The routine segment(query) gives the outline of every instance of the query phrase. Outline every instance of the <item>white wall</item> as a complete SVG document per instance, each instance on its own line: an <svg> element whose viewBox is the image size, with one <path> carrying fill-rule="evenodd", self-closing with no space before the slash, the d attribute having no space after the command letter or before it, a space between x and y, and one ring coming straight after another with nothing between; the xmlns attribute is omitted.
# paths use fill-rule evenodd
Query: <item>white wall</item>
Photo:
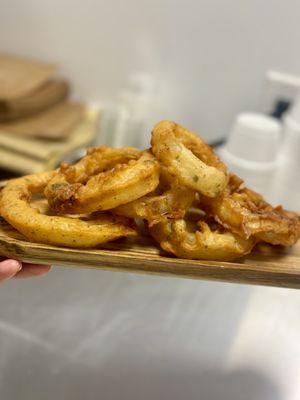
<svg viewBox="0 0 300 400"><path fill-rule="evenodd" d="M299 24L300 4L298 0L268 0L142 0L1 0L0 23L0 49L59 62L63 67L63 72L73 80L79 92L90 99L106 100L112 98L121 86L125 86L128 75L133 71L140 70L151 73L161 81L169 95L160 116L175 119L186 124L211 138L217 138L227 132L233 117L240 110L259 109L262 84L265 70L271 67L294 73L300 73L300 58L299 54L300 32Z"/></svg>

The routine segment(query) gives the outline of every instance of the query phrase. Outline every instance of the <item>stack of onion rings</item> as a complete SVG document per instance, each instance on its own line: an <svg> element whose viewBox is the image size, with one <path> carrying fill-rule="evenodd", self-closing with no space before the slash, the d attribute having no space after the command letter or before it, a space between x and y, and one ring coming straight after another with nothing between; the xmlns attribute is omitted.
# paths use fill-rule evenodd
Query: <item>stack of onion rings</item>
<svg viewBox="0 0 300 400"><path fill-rule="evenodd" d="M63 164L58 170L29 176L10 181L3 190L0 199L0 211L3 218L31 241L69 247L82 248L96 247L117 238L137 235L137 227L134 220L144 220L152 236L164 250L181 258L211 260L231 260L247 254L261 241L288 246L294 244L300 236L300 217L279 207L272 207L260 195L244 187L241 178L229 174L226 167L210 147L200 137L174 122L162 121L154 126L151 139L152 149L145 151L132 148L115 149L103 146L88 150L87 155L74 165ZM36 193L45 194L51 214L43 212L32 204L31 197Z"/></svg>

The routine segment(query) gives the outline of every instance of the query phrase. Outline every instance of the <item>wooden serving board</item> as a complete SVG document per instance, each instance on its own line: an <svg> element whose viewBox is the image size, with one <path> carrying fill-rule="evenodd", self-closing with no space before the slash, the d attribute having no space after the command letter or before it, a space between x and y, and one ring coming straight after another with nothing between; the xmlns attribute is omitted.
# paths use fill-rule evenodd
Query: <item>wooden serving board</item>
<svg viewBox="0 0 300 400"><path fill-rule="evenodd" d="M221 262L207 261L185 260L172 257L162 252L155 244L149 236L131 240L120 240L106 245L104 249L77 249L63 248L47 245L28 242L25 238L2 219L0 219L0 254L28 262L87 268L95 268L109 270L175 276L196 279L216 280L239 283L277 286L281 287L300 288L300 243L289 249L262 244L250 255L236 262Z"/></svg>

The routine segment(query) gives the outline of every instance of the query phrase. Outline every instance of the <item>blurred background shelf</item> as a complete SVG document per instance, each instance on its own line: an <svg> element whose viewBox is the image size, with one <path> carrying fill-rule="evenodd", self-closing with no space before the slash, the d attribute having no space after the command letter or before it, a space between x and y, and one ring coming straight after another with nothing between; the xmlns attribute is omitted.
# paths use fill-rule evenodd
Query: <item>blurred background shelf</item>
<svg viewBox="0 0 300 400"><path fill-rule="evenodd" d="M91 108L84 111L82 120L69 136L59 141L55 140L37 139L33 138L21 137L11 134L2 134L0 131L0 167L18 174L28 174L52 169L58 166L60 162L70 158L76 150L82 150L91 145L95 139L97 132L99 109ZM76 159L76 154L73 155Z"/></svg>
<svg viewBox="0 0 300 400"><path fill-rule="evenodd" d="M56 168L62 161L74 159L96 140L98 133L98 121L99 107L87 107L82 103L71 99L71 85L68 80L56 77L58 69L56 65L40 62L27 58L6 54L0 54L0 168L4 171L4 176L11 174L30 174Z"/></svg>

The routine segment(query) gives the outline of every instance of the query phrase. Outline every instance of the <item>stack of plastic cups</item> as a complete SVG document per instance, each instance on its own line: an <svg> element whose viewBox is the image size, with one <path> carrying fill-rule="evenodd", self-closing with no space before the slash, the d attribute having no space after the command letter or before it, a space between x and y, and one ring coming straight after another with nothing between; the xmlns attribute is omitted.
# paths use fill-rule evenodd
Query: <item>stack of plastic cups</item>
<svg viewBox="0 0 300 400"><path fill-rule="evenodd" d="M233 126L227 142L219 151L220 156L228 166L230 171L235 173L243 179L248 187L263 194L269 202L274 202L274 181L278 164L278 153L281 140L281 124L274 118L262 114L250 113L243 113L238 115Z"/></svg>
<svg viewBox="0 0 300 400"><path fill-rule="evenodd" d="M283 131L284 135L279 157L279 168L276 177L274 194L278 203L282 204L285 208L300 212L300 177L299 179L300 171L300 97L292 109L291 112L286 115L283 120Z"/></svg>

